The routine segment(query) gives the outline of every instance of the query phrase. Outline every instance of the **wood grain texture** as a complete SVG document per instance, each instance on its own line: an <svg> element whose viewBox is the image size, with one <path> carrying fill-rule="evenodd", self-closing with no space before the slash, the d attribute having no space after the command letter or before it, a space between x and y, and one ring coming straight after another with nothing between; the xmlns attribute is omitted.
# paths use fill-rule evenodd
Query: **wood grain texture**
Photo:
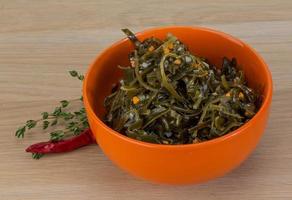
<svg viewBox="0 0 292 200"><path fill-rule="evenodd" d="M291 103L292 91L292 1L263 0L229 1L190 0L174 1L152 1L74 0L70 1L58 0L47 1L31 0L0 0L0 145L0 200L41 199L128 199L208 199L212 200L255 199L292 199L292 108ZM264 57L272 72L275 89L269 123L263 138L254 153L240 167L223 177L200 185L178 186L169 186L152 184L132 177L119 169L110 162L95 144L71 153L54 156L48 156L38 161L32 160L29 154L23 152L29 144L46 139L45 135L34 131L23 140L14 139L14 130L29 118L37 118L41 111L53 109L57 102L65 98L73 99L80 95L80 83L67 77L67 71L73 68L85 72L89 64L100 51L123 36L119 28L128 27L135 31L162 25L194 25L205 26L223 31L240 38L250 44Z"/></svg>

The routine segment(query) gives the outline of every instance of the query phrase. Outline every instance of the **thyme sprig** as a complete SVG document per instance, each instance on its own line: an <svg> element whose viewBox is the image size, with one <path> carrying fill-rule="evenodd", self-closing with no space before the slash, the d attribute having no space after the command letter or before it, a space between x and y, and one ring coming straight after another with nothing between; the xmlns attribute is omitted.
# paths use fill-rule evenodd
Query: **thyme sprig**
<svg viewBox="0 0 292 200"><path fill-rule="evenodd" d="M27 120L25 124L17 129L15 136L19 138L23 138L26 132L38 126L38 125L42 126L42 130L46 130L50 127L55 128L49 133L50 137L50 140L54 141L58 141L71 136L77 135L87 128L89 127L87 118L85 110L83 106L80 109L73 112L68 111L68 107L76 100L81 100L82 102L82 97L78 99L68 100L62 100L58 106L54 108L53 112L41 112L41 119L31 120ZM74 70L68 72L72 77L76 77L83 82L84 76L81 74ZM33 158L40 158L40 155L33 155Z"/></svg>

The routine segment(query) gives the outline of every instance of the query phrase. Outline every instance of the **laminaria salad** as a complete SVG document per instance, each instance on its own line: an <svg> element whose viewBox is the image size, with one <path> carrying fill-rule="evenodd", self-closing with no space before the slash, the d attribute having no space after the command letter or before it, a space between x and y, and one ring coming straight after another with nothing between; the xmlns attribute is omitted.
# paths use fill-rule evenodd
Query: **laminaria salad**
<svg viewBox="0 0 292 200"><path fill-rule="evenodd" d="M140 41L129 29L122 29L134 46L134 50L129 54L130 66L117 66L123 71L124 75L118 84L112 89L112 93L105 98L104 105L106 109L106 114L104 118L105 123L115 130L129 137L146 142L165 144L185 144L196 143L212 139L226 134L242 125L253 117L259 108L259 95L247 86L243 71L239 70L237 63L235 58L230 59L223 57L222 65L220 69L213 65L205 58L197 56L188 51L188 47L172 34L168 34L164 40L153 37Z"/></svg>

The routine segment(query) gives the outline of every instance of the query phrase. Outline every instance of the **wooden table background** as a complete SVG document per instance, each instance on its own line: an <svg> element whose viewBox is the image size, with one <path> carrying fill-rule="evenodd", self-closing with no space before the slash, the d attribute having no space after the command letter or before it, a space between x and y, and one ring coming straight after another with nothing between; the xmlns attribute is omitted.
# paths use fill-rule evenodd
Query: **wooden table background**
<svg viewBox="0 0 292 200"><path fill-rule="evenodd" d="M70 1L58 0L47 1L33 0L0 0L0 196L0 200L41 199L165 199L281 199L292 199L292 108L291 104L292 92L292 1L269 0L223 1L212 2L207 0L195 1L120 1L74 0ZM46 139L46 135L35 131L27 135L25 139L19 140L14 137L15 129L28 119L38 118L40 112L53 109L59 100L77 98L80 94L81 84L67 76L67 70L74 69L85 72L89 64L100 51L115 41L125 36L119 30L124 27L128 27L135 31L162 25L195 25L211 27L231 34L249 43L264 57L272 72L274 83L274 95L269 124L261 141L254 153L238 168L224 177L200 185L178 186L157 185L139 180L120 170L108 160L97 146L93 145L71 153L45 157L38 161L31 159L30 155L23 152L29 144Z"/></svg>

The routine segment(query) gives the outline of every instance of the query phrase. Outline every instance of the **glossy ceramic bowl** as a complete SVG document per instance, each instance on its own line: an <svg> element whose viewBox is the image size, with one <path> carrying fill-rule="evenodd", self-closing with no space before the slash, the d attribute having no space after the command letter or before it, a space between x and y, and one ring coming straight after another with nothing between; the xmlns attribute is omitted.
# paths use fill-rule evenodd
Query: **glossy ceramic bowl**
<svg viewBox="0 0 292 200"><path fill-rule="evenodd" d="M104 114L103 100L110 93L113 84L117 82L121 77L121 72L116 65L129 66L128 56L129 52L133 49L132 45L127 38L121 40L101 52L90 67L84 80L83 93L85 108L88 115L89 123L99 146L108 157L117 165L131 174L138 177L151 181L170 184L177 184L198 183L219 177L225 174L240 165L254 149L259 141L264 131L267 120L272 97L272 78L267 66L263 60L251 47L239 40L231 36L221 32L204 28L175 26L150 29L137 34L137 37L142 40L148 37L153 36L164 39L167 33L172 33L188 46L189 50L197 55L206 57L209 61L217 66L221 66L223 55L230 58L235 57L245 73L250 87L255 88L261 86L264 99L261 107L257 114L248 122L238 129L223 136L212 140L196 144L178 145L164 145L147 143L135 140L125 136L113 130L101 121Z"/></svg>

